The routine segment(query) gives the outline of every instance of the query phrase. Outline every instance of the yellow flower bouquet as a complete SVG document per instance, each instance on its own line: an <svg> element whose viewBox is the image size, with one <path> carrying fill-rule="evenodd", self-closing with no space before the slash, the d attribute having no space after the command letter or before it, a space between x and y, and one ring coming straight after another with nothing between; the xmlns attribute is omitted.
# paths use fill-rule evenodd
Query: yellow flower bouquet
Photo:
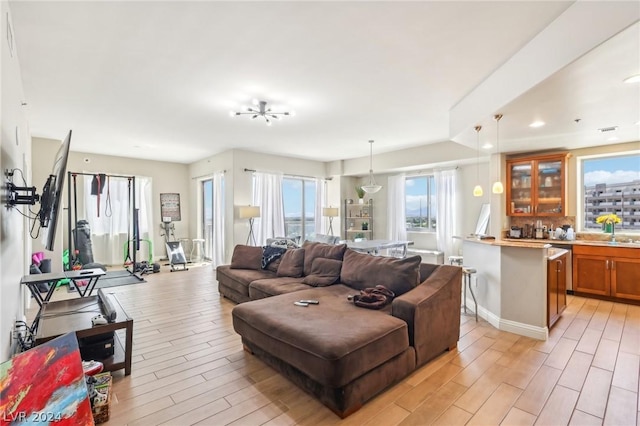
<svg viewBox="0 0 640 426"><path fill-rule="evenodd" d="M612 234L611 241L615 244L615 224L621 223L621 219L614 213L605 214L601 215L596 218L596 223L601 224L602 226L603 232Z"/></svg>

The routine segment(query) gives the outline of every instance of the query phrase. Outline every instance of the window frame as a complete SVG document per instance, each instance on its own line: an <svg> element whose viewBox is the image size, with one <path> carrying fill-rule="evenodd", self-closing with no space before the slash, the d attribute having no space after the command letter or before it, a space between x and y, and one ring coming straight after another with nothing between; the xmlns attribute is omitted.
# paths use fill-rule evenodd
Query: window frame
<svg viewBox="0 0 640 426"><path fill-rule="evenodd" d="M421 174L419 175L405 176L405 210L404 219L406 232L423 233L437 233L437 203L435 207L435 215L432 215L431 200L432 196L436 196L435 178L435 174ZM407 211L407 203L406 184L407 180L421 179L423 178L427 179L427 190L426 194L427 202L428 215L426 216L427 220L430 225L435 219L436 223L435 226L423 227L411 227L407 225L408 220Z"/></svg>
<svg viewBox="0 0 640 426"><path fill-rule="evenodd" d="M302 185L301 199L302 201L300 222L301 228L300 237L303 242L306 238L306 234L315 234L315 226L318 219L314 213L314 219L312 229L307 233L306 226L307 219L306 216L306 196L305 191L306 183L312 183L315 188L316 182L316 178L288 175L284 175L282 179L283 185L286 180L291 181L299 181ZM287 222L286 211L284 203L284 189L283 191L283 222L285 226L285 237L289 237L287 230ZM314 205L314 207L314 212L316 209Z"/></svg>
<svg viewBox="0 0 640 426"><path fill-rule="evenodd" d="M640 155L640 150L633 150L629 151L625 151L576 156L576 225L577 231L587 233L602 233L597 227L589 228L585 227L586 213L586 193L584 185L584 162L590 160L605 159L615 157L628 157ZM632 234L636 235L640 233L640 229L625 229L617 225L615 233Z"/></svg>

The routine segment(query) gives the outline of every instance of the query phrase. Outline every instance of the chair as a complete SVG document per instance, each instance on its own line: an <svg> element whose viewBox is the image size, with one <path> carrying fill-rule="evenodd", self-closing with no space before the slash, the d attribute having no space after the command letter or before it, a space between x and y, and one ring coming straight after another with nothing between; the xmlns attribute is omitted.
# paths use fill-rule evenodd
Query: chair
<svg viewBox="0 0 640 426"><path fill-rule="evenodd" d="M190 262L194 262L194 252L195 250L197 256L196 258L199 262L203 260L204 256L204 245L205 239L201 239L197 238L192 240L192 246L190 254Z"/></svg>
<svg viewBox="0 0 640 426"><path fill-rule="evenodd" d="M464 298L463 307L465 315L467 312L466 300L467 288L468 287L473 299L475 307L474 314L475 312L475 317L476 323L478 320L478 307L476 298L472 288L471 281L471 276L477 272L475 268L465 266L462 267L463 273L463 278Z"/></svg>

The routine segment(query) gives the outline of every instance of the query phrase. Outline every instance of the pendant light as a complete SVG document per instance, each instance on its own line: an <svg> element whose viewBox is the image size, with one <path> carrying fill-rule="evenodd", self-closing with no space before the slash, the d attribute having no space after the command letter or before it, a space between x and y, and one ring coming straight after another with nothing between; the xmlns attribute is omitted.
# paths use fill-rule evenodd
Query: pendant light
<svg viewBox="0 0 640 426"><path fill-rule="evenodd" d="M480 148L479 139L479 133L482 128L482 126L477 125L479 126L475 126L475 130L477 134L477 184L474 188L473 190L473 194L475 197L479 197L483 196L483 190L481 184L480 186L479 169L479 152Z"/></svg>
<svg viewBox="0 0 640 426"><path fill-rule="evenodd" d="M505 191L501 180L501 175L500 171L501 167L499 141L499 122L503 115L501 114L497 114L493 116L496 121L496 131L497 133L496 142L498 158L498 167L497 180L493 183L492 190L493 194L501 194Z"/></svg>
<svg viewBox="0 0 640 426"><path fill-rule="evenodd" d="M382 187L381 185L377 185L375 182L373 175L372 162L372 146L374 142L373 140L369 140L370 148L370 160L369 179L369 183L366 185L362 186L362 189L367 193L375 193L379 191Z"/></svg>

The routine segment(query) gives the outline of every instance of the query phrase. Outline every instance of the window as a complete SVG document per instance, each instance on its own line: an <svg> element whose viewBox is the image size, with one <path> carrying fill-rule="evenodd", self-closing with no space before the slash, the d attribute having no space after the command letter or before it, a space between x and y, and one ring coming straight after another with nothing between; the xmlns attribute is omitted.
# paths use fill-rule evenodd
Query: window
<svg viewBox="0 0 640 426"><path fill-rule="evenodd" d="M315 216L316 184L315 180L302 178L284 177L282 185L283 200L284 210L285 236L294 238L301 235L301 240L310 239L315 232Z"/></svg>
<svg viewBox="0 0 640 426"><path fill-rule="evenodd" d="M405 179L405 210L406 228L408 231L431 232L435 232L436 228L437 211L436 200L436 191L435 180L433 176L421 176L417 177L409 177Z"/></svg>
<svg viewBox="0 0 640 426"><path fill-rule="evenodd" d="M614 213L621 219L621 223L616 225L616 229L626 232L635 231L640 232L640 154L634 153L625 155L592 157L581 159L582 181L583 188L582 195L582 229L586 231L598 231L602 229L602 225L596 223L596 218L603 214Z"/></svg>
<svg viewBox="0 0 640 426"><path fill-rule="evenodd" d="M202 235L205 240L204 247L204 251L203 255L206 260L211 260L213 243L213 179L202 180Z"/></svg>

